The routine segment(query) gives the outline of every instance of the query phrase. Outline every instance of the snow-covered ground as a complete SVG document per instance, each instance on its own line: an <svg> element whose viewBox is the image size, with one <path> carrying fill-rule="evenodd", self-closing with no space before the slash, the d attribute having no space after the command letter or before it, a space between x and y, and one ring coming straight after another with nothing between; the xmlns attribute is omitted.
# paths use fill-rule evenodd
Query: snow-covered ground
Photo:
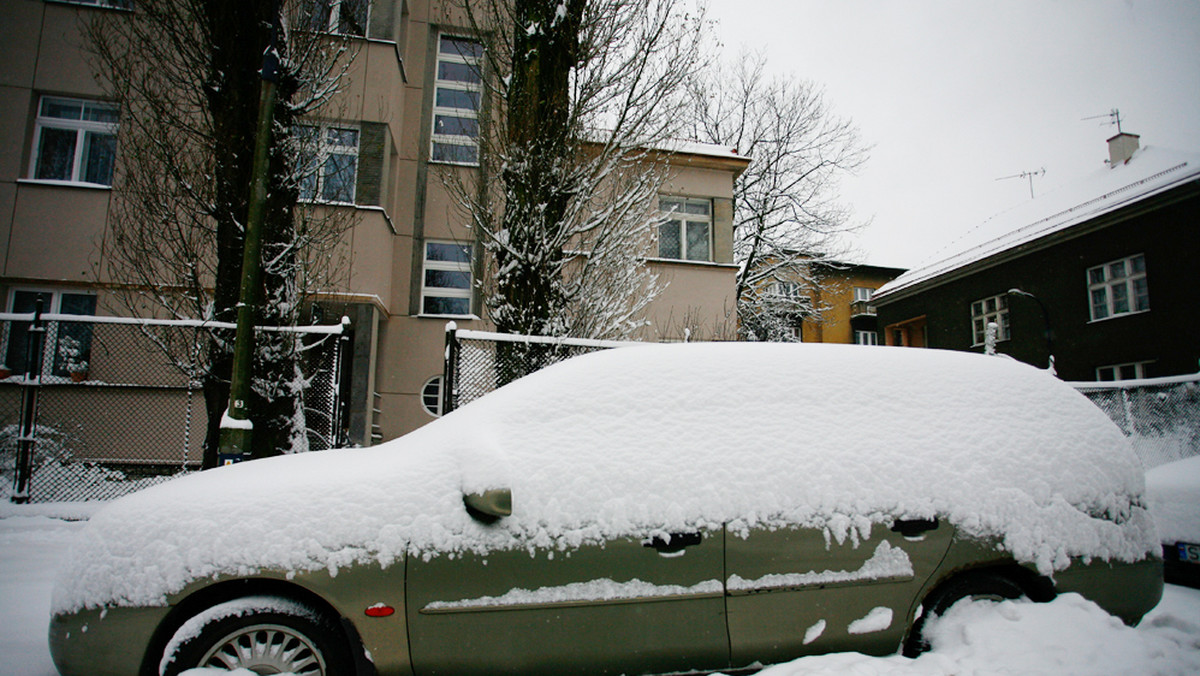
<svg viewBox="0 0 1200 676"><path fill-rule="evenodd" d="M1068 594L1047 605L1016 602L959 604L933 630L933 650L915 661L897 656L878 658L846 653L805 658L763 670L763 676L868 675L889 674L923 676L986 674L1066 674L1089 675L1131 674L1200 675L1200 591L1168 585L1162 603L1135 629L1129 628L1078 596ZM55 572L72 538L84 523L57 517L86 518L90 507L77 505L18 507L0 504L0 676L55 676L45 640L51 593Z"/></svg>

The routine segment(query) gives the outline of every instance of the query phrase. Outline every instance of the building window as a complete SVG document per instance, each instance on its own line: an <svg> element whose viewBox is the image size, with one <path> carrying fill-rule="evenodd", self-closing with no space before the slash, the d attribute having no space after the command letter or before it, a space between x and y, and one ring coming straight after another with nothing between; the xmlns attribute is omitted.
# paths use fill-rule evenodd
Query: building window
<svg viewBox="0 0 1200 676"><path fill-rule="evenodd" d="M482 94L482 68L483 44L473 40L443 35L439 39L432 117L433 123L431 157L432 161L473 165L479 162L479 112Z"/></svg>
<svg viewBox="0 0 1200 676"><path fill-rule="evenodd" d="M851 312L852 316L868 315L872 316L876 314L876 310L874 306L869 303L873 295L874 289L867 287L853 287L853 300L851 304Z"/></svg>
<svg viewBox="0 0 1200 676"><path fill-rule="evenodd" d="M1088 269L1087 274L1091 313L1091 317L1093 321L1120 315L1149 311L1149 297L1144 256L1140 254Z"/></svg>
<svg viewBox="0 0 1200 676"><path fill-rule="evenodd" d="M118 108L116 104L85 100L43 96L39 102L33 144L31 177L40 180L111 186L114 166L117 135Z"/></svg>
<svg viewBox="0 0 1200 676"><path fill-rule="evenodd" d="M854 333L854 343L857 345L878 345L878 334L874 331L862 331L856 330Z"/></svg>
<svg viewBox="0 0 1200 676"><path fill-rule="evenodd" d="M86 372L91 358L92 336L92 324L80 322L48 322L44 336L41 371L44 375L68 377L73 373ZM10 294L9 303L10 313L34 313L39 298L43 299L43 312L49 314L78 315L95 315L96 295L87 293L72 293L49 290L15 289ZM5 365L15 373L20 374L27 370L27 356L30 322L11 322L5 337Z"/></svg>
<svg viewBox="0 0 1200 676"><path fill-rule="evenodd" d="M801 296L801 287L799 283L790 281L777 281L772 284L771 289L771 295L779 299L791 301L798 301Z"/></svg>
<svg viewBox="0 0 1200 676"><path fill-rule="evenodd" d="M471 245L459 243L430 241L425 244L421 306L421 315L436 315L466 316L471 314L472 273L471 268Z"/></svg>
<svg viewBox="0 0 1200 676"><path fill-rule="evenodd" d="M1008 340L1010 336L1009 315L1006 296L1002 295L975 301L971 306L973 337L973 345L981 345L985 343L987 332L986 326L990 323L998 324L997 341Z"/></svg>
<svg viewBox="0 0 1200 676"><path fill-rule="evenodd" d="M352 204L355 198L360 130L349 126L339 125L296 125L295 137L300 147L301 156L305 158L302 162L299 189L299 199L307 201Z"/></svg>
<svg viewBox="0 0 1200 676"><path fill-rule="evenodd" d="M712 261L712 205L710 200L663 197L660 201L660 209L668 214L668 220L659 226L658 249L661 258L695 261Z"/></svg>
<svg viewBox="0 0 1200 676"><path fill-rule="evenodd" d="M325 32L361 37L366 35L366 31L370 5L369 0L309 0L310 4L306 8L308 15L307 28L312 31Z"/></svg>
<svg viewBox="0 0 1200 676"><path fill-rule="evenodd" d="M433 377L426 381L421 391L421 400L422 406L427 413L434 417L440 417L442 414L442 376L438 375Z"/></svg>
<svg viewBox="0 0 1200 676"><path fill-rule="evenodd" d="M1141 362L1104 366L1096 369L1096 381L1115 381L1141 379L1146 377L1146 368L1153 362Z"/></svg>

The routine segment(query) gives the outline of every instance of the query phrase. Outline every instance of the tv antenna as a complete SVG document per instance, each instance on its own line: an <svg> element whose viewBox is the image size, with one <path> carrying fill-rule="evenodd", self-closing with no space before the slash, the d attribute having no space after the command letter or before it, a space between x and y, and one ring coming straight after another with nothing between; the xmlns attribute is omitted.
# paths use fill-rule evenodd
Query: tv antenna
<svg viewBox="0 0 1200 676"><path fill-rule="evenodd" d="M1083 121L1107 118L1110 121L1100 124L1115 125L1117 128L1118 134L1123 133L1121 126L1121 116L1118 108L1112 108L1110 112L1106 114L1082 118Z"/></svg>
<svg viewBox="0 0 1200 676"><path fill-rule="evenodd" d="M1034 198L1033 179L1036 176L1044 176L1046 169L1043 167L1035 171L1024 171L1019 174L997 178L996 181L1018 178L1028 178L1031 198Z"/></svg>

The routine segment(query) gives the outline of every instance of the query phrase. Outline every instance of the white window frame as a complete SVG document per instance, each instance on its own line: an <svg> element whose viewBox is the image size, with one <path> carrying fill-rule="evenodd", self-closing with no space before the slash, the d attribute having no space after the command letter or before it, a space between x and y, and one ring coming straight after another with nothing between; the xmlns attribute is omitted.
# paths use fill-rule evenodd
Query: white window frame
<svg viewBox="0 0 1200 676"><path fill-rule="evenodd" d="M1102 366L1095 369L1095 377L1097 382L1112 382L1142 379L1146 377L1146 367L1153 363L1153 361L1142 361ZM1131 378L1121 377L1123 369L1132 369L1133 373ZM1105 379L1104 374L1106 370L1113 376Z"/></svg>
<svg viewBox="0 0 1200 676"><path fill-rule="evenodd" d="M1010 318L1007 297L1006 293L981 299L971 303L971 314L973 346L983 345L986 341L987 325L994 322L998 325L997 342L1010 340L1011 335Z"/></svg>
<svg viewBox="0 0 1200 676"><path fill-rule="evenodd" d="M443 53L443 44L447 41L458 41L476 44L482 51L482 43L470 37L445 33L438 35L435 63L433 102L431 118L430 162L471 166L477 166L479 162L479 108L482 104L483 91L482 80L482 56L471 56L452 51ZM444 79L440 77L443 64L468 66L479 75L479 82ZM475 135L446 133L440 127L439 118L456 118L470 121L475 127ZM468 108L438 104L442 93L459 93L476 99L476 108ZM473 159L439 157L439 149L473 149Z"/></svg>
<svg viewBox="0 0 1200 676"><path fill-rule="evenodd" d="M59 351L64 348L60 344L60 336L61 322L52 322L47 324L41 361L41 372L44 380L51 381L65 380L69 374L67 359L59 360ZM75 314L63 312L62 304L64 295L85 296L96 300L97 294L89 290L66 288L17 286L9 289L4 307L12 313L18 293L40 294L48 297L42 309L43 314ZM7 363L12 331L14 327L14 322L4 322L3 334L0 338L0 363L10 367L15 365ZM89 345L88 360L82 360L81 366L86 369L91 358ZM92 333L92 325L88 324L89 341ZM55 367L61 363L62 367L57 373ZM79 315L86 318L92 315Z"/></svg>
<svg viewBox="0 0 1200 676"><path fill-rule="evenodd" d="M51 0L52 2L64 4L91 6L110 9L127 10L132 10L132 0Z"/></svg>
<svg viewBox="0 0 1200 676"><path fill-rule="evenodd" d="M433 417L438 418L442 416L443 392L442 388L443 380L443 376L439 374L430 378L423 384L420 395L422 407L425 412Z"/></svg>
<svg viewBox="0 0 1200 676"><path fill-rule="evenodd" d="M359 125L333 122L319 122L313 123L297 124L296 142L300 145L301 156L312 158L301 170L303 174L300 179L300 201L321 204L350 205L355 203L358 174L359 155L362 136ZM327 166L331 156L352 156L354 159L350 178L348 199L327 199L325 193L327 186ZM354 136L354 145L349 145L331 139L331 132L352 132ZM316 130L313 141L309 142L302 138L304 129ZM309 180L313 181L311 194L305 194Z"/></svg>
<svg viewBox="0 0 1200 676"><path fill-rule="evenodd" d="M781 299L793 301L800 301L802 288L798 282L790 281L774 281L771 286L771 295Z"/></svg>
<svg viewBox="0 0 1200 676"><path fill-rule="evenodd" d="M855 302L862 301L868 302L872 299L875 288L855 286L853 289L854 297L853 299Z"/></svg>
<svg viewBox="0 0 1200 676"><path fill-rule="evenodd" d="M311 0L310 7L314 12L327 6L329 11L328 21L323 25L317 25L316 16L310 14L306 25L312 30L326 33L355 37L365 37L369 28L371 5L370 0L361 0L366 6L361 33L342 31L342 6L360 0L327 0L327 5L321 0Z"/></svg>
<svg viewBox="0 0 1200 676"><path fill-rule="evenodd" d="M426 240L423 244L423 259L421 283L420 314L426 316L471 317L472 293L474 282L471 260L471 244L445 240ZM426 312L426 301L437 298L467 299L467 313L448 313ZM430 271L446 271L466 274L468 279L467 288L428 285ZM429 254L431 245L445 245L465 248L467 261L451 261L431 259Z"/></svg>
<svg viewBox="0 0 1200 676"><path fill-rule="evenodd" d="M97 109L119 113L117 104L97 100L44 95L39 98L28 174L31 180L64 185L98 186L111 187L113 178L111 170L106 182L92 182L83 180L86 147L89 135L113 136L113 150L112 163L115 167L116 144L119 122L105 122L83 119L88 108ZM74 131L75 139L70 174L67 178L39 177L43 134L48 129ZM80 119L58 117L45 114L46 106L52 102L80 105Z"/></svg>
<svg viewBox="0 0 1200 676"><path fill-rule="evenodd" d="M878 339L878 333L875 331L870 331L854 330L854 344L859 345L865 345L876 346L879 344Z"/></svg>
<svg viewBox="0 0 1200 676"><path fill-rule="evenodd" d="M658 257L662 259L695 262L712 262L714 258L713 225L713 205L711 199L676 196L659 196L659 209L668 216L668 220L660 225L658 231ZM706 230L705 256L693 256L689 246L688 236L689 226L704 226ZM665 255L663 251L664 238L668 235L678 238L679 256Z"/></svg>
<svg viewBox="0 0 1200 676"><path fill-rule="evenodd" d="M1140 253L1089 268L1087 272L1089 314L1093 322L1134 314L1148 312L1150 308L1147 274L1144 255ZM1123 305L1125 309L1118 309Z"/></svg>

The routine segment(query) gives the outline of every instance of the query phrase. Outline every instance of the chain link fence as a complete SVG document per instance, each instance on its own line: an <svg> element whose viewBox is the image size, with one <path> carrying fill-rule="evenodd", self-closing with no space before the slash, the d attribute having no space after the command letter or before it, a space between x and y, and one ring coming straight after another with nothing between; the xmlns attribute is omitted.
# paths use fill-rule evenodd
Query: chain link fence
<svg viewBox="0 0 1200 676"><path fill-rule="evenodd" d="M197 363L181 364L168 357L164 345L186 346L172 354L198 354L210 327L198 322L152 322L123 318L64 315L0 314L0 469L0 498L42 502L110 499L200 468L208 418ZM311 449L319 450L339 445L341 326L303 328L302 368L309 383L304 395Z"/></svg>
<svg viewBox="0 0 1200 676"><path fill-rule="evenodd" d="M1077 382L1071 384L1100 408L1124 431L1146 469L1200 454L1200 374L1187 376L1105 383Z"/></svg>
<svg viewBox="0 0 1200 676"><path fill-rule="evenodd" d="M447 342L442 391L442 412L447 413L480 397L513 380L565 359L595 351L639 344L634 342L608 341L538 336L523 336L471 330L459 330L451 322L447 327Z"/></svg>

